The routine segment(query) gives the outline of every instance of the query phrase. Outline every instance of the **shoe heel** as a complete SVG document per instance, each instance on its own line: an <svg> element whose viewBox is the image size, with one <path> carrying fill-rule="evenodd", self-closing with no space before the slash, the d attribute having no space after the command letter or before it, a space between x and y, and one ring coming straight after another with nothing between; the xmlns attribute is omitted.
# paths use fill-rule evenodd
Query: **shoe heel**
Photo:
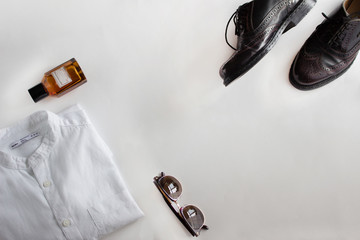
<svg viewBox="0 0 360 240"><path fill-rule="evenodd" d="M288 22L284 31L282 32L284 33L296 26L310 11L316 3L316 0L304 0L298 3L299 4L290 15L289 18Z"/></svg>

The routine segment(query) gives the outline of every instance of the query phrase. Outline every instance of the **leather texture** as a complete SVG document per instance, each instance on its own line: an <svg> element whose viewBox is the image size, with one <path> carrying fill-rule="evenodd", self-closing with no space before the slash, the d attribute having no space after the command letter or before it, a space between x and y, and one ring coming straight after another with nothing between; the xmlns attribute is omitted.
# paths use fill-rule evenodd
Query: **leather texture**
<svg viewBox="0 0 360 240"><path fill-rule="evenodd" d="M252 20L253 26L254 28L258 27L261 23L263 19L268 13L268 12L272 10L273 6L275 6L280 0L253 0L253 12L257 13L252 15Z"/></svg>
<svg viewBox="0 0 360 240"><path fill-rule="evenodd" d="M351 65L355 59L360 48L360 13L347 14L343 6L341 6L328 17L321 23L304 44L295 58L292 65L289 76L291 83L297 88L301 90L309 90L320 87L334 80L343 74Z"/></svg>
<svg viewBox="0 0 360 240"><path fill-rule="evenodd" d="M220 69L220 75L224 80L224 84L227 85L245 73L250 69L263 57L268 53L277 41L280 35L296 25L310 10L315 4L317 0L280 0L266 12L268 13L262 18L262 22L256 27L253 26L253 18L257 13L253 11L254 9L254 2L249 2L240 6L236 12L235 19L236 30L235 33L238 37L236 50L232 56L223 65ZM264 5L264 7L269 7L268 5Z"/></svg>

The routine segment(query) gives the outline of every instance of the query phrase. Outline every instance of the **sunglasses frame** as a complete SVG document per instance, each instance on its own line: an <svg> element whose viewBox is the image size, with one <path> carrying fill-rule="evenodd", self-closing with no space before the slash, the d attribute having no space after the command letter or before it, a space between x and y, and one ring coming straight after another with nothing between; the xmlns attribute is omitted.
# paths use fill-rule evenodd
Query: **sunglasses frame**
<svg viewBox="0 0 360 240"><path fill-rule="evenodd" d="M166 176L164 172L161 172L159 176L154 177L154 181L153 181L155 185L158 189L162 195L165 201L169 207L184 226L192 235L197 237L200 235L200 231L203 229L208 230L208 226L204 224L205 222L205 216L203 215L204 217L204 221L201 227L197 230L193 229L186 220L183 214L183 209L187 206L189 206L189 204L181 207L177 202L177 198L176 200L171 198L163 189L159 183L162 178ZM172 204L173 203L175 203L179 209L180 210L176 210ZM177 179L172 176L166 175L169 177L171 177L175 179L180 183ZM202 211L198 208L202 214L203 214ZM179 198L182 195L180 194ZM192 206L196 207L193 205L192 205Z"/></svg>

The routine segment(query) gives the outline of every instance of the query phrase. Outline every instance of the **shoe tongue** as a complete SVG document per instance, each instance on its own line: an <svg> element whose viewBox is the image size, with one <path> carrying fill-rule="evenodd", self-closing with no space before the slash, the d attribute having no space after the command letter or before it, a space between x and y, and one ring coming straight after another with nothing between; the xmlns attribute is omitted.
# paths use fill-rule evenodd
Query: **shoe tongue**
<svg viewBox="0 0 360 240"><path fill-rule="evenodd" d="M359 16L360 8L360 1L354 0L345 0L343 3L343 9L347 17L348 16L350 15Z"/></svg>

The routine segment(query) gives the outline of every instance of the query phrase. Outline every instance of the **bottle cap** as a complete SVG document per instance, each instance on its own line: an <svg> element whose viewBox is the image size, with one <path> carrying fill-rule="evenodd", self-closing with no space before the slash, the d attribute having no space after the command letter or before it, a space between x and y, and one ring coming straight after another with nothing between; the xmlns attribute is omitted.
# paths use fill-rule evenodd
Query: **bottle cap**
<svg viewBox="0 0 360 240"><path fill-rule="evenodd" d="M42 84L42 83L39 84L29 89L28 91L35 103L42 99L48 96L49 95L48 93Z"/></svg>

